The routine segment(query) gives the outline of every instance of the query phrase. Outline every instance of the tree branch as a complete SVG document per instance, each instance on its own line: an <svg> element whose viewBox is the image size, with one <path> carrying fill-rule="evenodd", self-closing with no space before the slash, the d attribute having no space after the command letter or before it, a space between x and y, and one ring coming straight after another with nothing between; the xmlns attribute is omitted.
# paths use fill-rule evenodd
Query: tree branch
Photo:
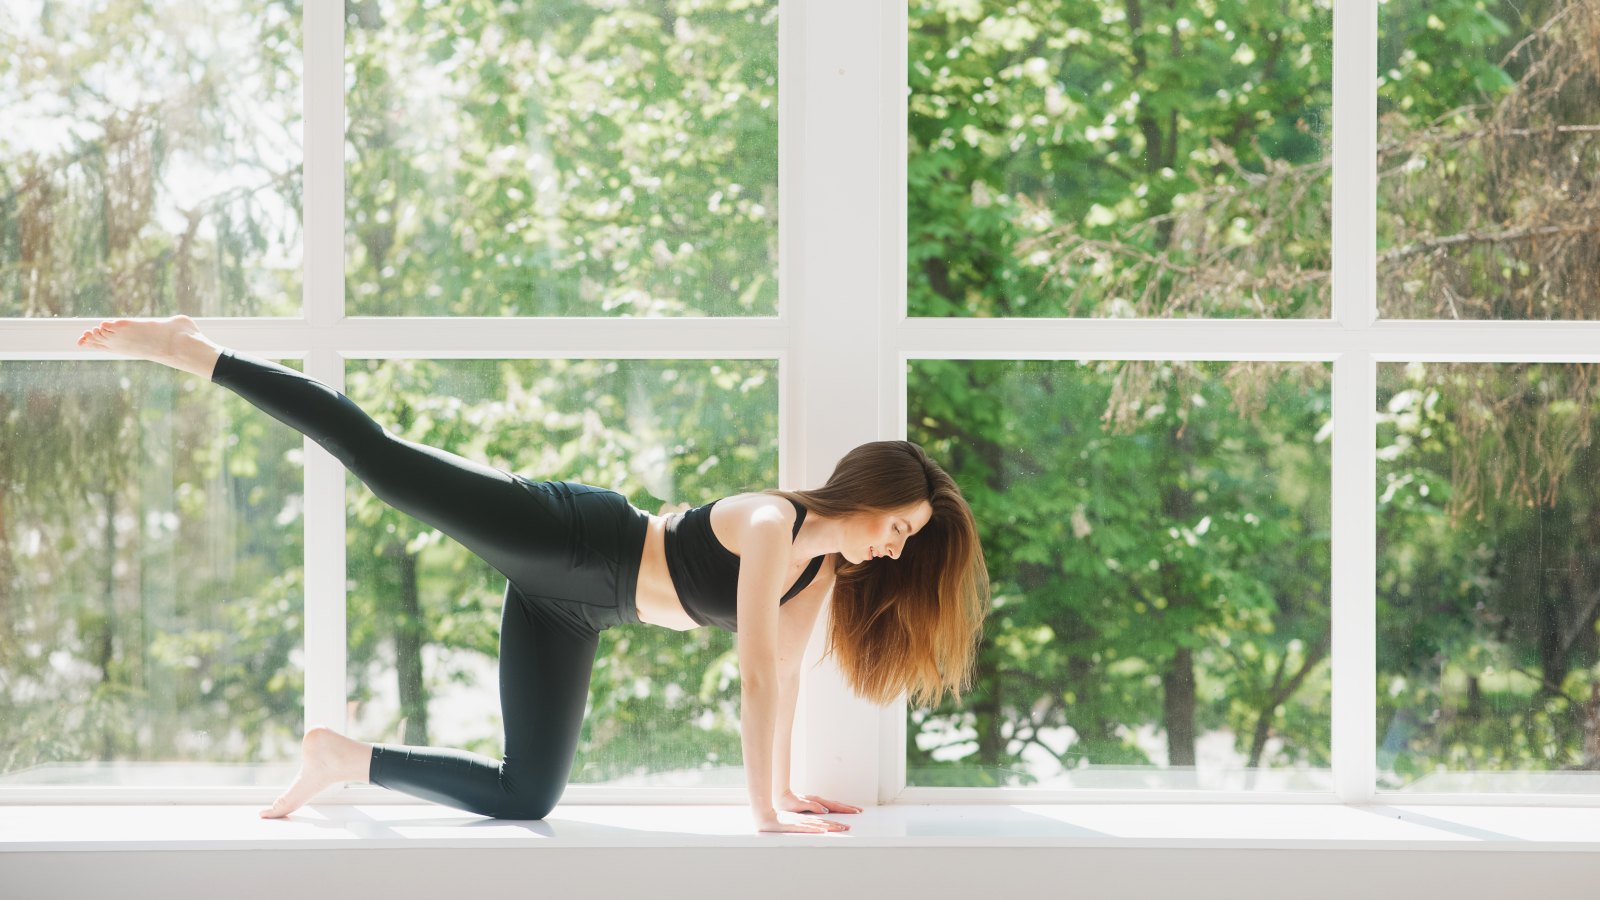
<svg viewBox="0 0 1600 900"><path fill-rule="evenodd" d="M1377 261L1384 263L1441 249L1472 244L1510 242L1548 237L1593 233L1600 232L1600 222L1574 226L1538 226L1490 233L1470 232L1439 238L1432 238L1419 241L1380 254Z"/></svg>
<svg viewBox="0 0 1600 900"><path fill-rule="evenodd" d="M1473 131L1428 131L1408 136L1405 140L1388 142L1378 146L1377 152L1380 157L1400 151L1412 151L1418 143L1436 143L1441 144L1465 142L1484 137L1532 137L1575 134L1600 134L1600 125L1555 125L1543 127L1507 129L1488 127Z"/></svg>
<svg viewBox="0 0 1600 900"><path fill-rule="evenodd" d="M1577 638L1587 630L1593 627L1597 610L1600 610L1600 590L1592 591L1586 607L1584 611L1562 637L1560 643L1560 651L1563 656L1567 654Z"/></svg>

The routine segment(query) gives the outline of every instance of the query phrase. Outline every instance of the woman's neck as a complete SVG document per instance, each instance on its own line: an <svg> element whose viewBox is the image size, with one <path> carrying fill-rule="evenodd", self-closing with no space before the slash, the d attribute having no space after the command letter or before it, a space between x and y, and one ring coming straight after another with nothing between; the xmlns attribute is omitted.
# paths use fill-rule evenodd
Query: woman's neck
<svg viewBox="0 0 1600 900"><path fill-rule="evenodd" d="M841 552L844 544L844 523L841 519L830 518L808 511L804 522L792 545L792 561Z"/></svg>

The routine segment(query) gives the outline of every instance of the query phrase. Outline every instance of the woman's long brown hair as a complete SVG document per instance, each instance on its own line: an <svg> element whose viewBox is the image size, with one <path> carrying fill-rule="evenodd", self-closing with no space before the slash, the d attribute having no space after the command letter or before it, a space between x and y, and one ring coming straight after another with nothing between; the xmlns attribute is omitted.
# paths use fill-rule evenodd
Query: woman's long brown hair
<svg viewBox="0 0 1600 900"><path fill-rule="evenodd" d="M897 510L927 499L933 515L924 528L906 541L898 558L851 564L840 558L833 593L827 654L836 653L843 676L857 695L883 706L905 691L915 706L937 706L948 689L956 702L971 685L983 624L991 609L988 575L973 516L953 479L914 442L880 441L861 445L842 457L826 484L817 490L768 491L804 505L808 511L832 518Z"/></svg>

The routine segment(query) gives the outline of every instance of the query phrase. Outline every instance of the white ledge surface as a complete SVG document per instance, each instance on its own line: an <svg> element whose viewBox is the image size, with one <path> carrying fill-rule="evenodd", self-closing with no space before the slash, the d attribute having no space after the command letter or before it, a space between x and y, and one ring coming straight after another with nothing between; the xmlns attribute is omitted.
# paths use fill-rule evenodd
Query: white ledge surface
<svg viewBox="0 0 1600 900"><path fill-rule="evenodd" d="M760 847L780 842L829 847L1076 847L1089 848L1462 850L1600 852L1600 808L1526 807L1161 804L1073 805L891 805L829 818L852 825L850 831L825 834L754 834L746 808L729 806L558 806L545 821L493 820L436 805L311 805L283 820L259 820L256 806L191 805L139 806L0 806L0 853L26 851L258 850L439 848Z"/></svg>

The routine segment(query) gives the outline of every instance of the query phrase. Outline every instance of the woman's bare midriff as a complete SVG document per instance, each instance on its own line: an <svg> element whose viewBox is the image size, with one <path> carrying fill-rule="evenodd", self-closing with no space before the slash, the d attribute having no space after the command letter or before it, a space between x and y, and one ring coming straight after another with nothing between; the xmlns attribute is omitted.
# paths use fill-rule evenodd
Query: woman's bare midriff
<svg viewBox="0 0 1600 900"><path fill-rule="evenodd" d="M638 616L642 622L681 631L690 630L699 626L684 610L671 580L664 553L665 518L652 515L649 520L636 589L636 603Z"/></svg>
<svg viewBox="0 0 1600 900"><path fill-rule="evenodd" d="M685 611L668 569L664 550L665 516L651 515L649 520L636 589L636 609L641 622L684 632L700 626ZM729 546L728 538L717 526L717 519L736 513L741 498L755 496L744 494L724 499L713 509L712 522L713 532L725 546ZM784 584L789 585L799 578L810 562L803 559L792 562Z"/></svg>

